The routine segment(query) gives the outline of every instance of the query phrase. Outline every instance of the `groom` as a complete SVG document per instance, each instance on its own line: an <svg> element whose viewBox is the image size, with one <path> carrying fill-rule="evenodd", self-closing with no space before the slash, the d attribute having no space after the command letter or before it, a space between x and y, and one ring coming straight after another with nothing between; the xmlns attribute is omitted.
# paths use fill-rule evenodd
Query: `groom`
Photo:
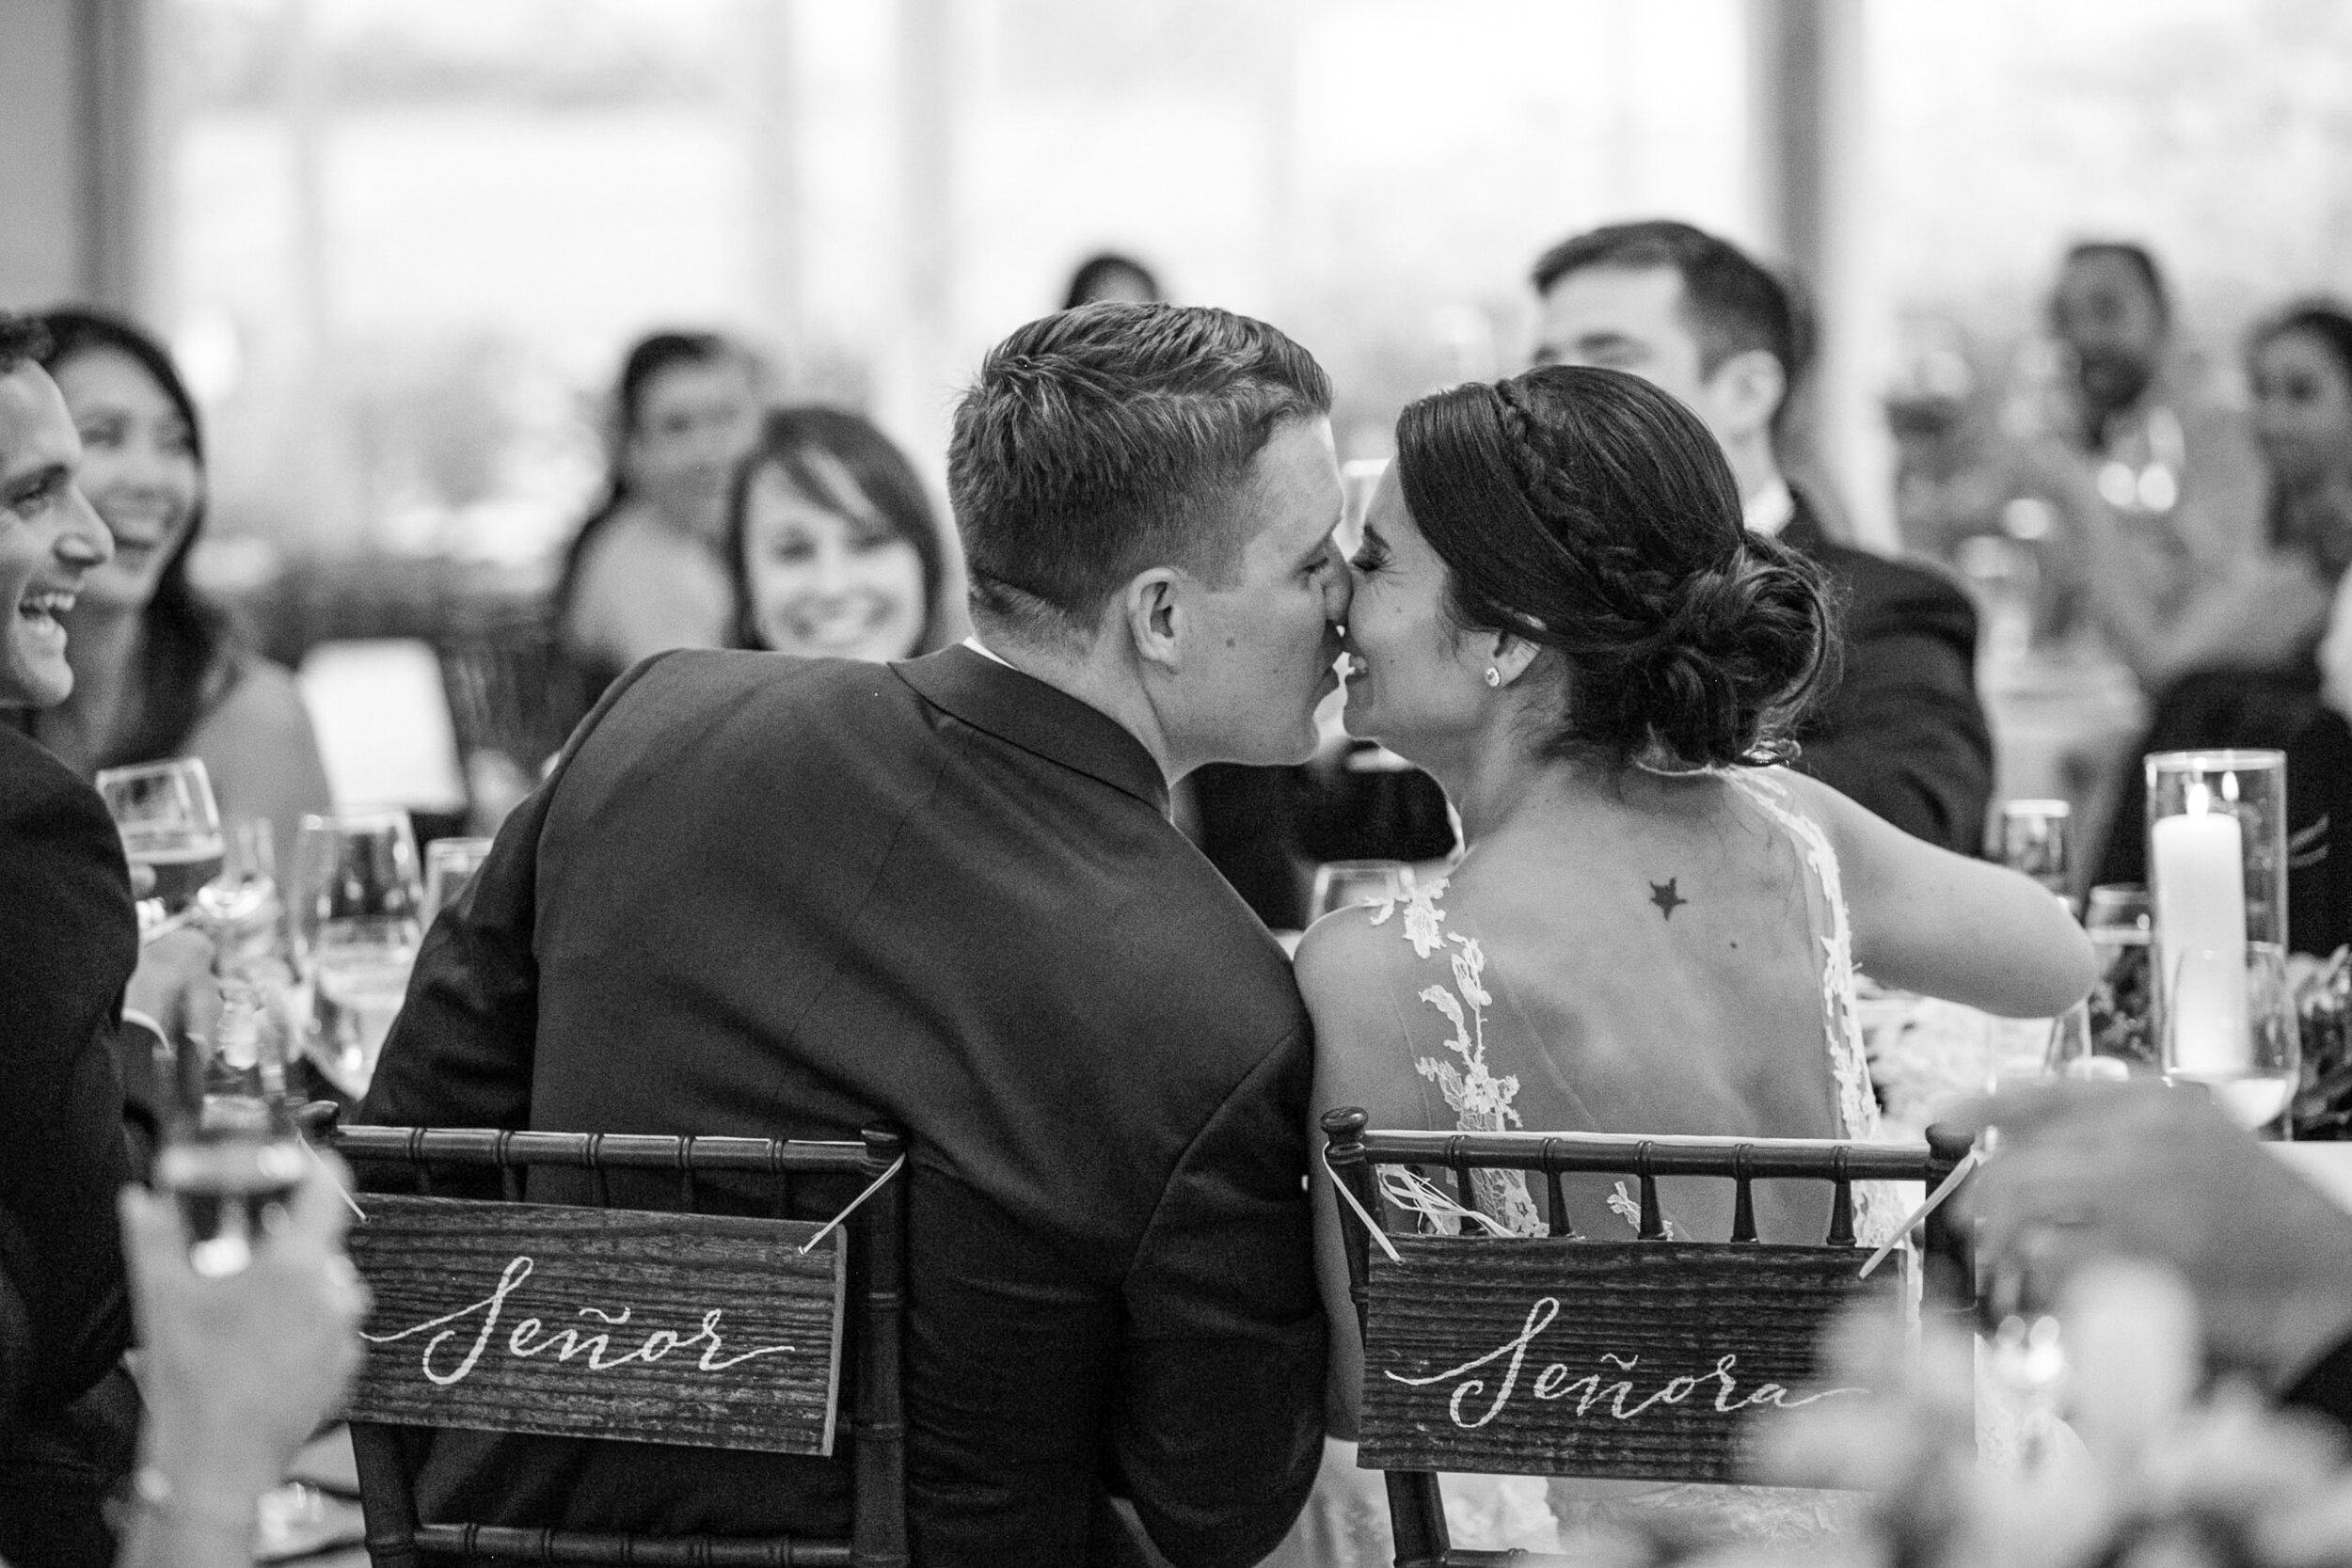
<svg viewBox="0 0 2352 1568"><path fill-rule="evenodd" d="M912 1133L907 1338L910 1526L916 1562L1076 1564L1113 1558L1107 1496L1125 1497L1159 1552L1179 1565L1249 1564L1274 1546L1302 1502L1320 1457L1325 1338L1310 1262L1306 1130L1310 1028L1281 949L1168 819L1168 784L1205 762L1298 763L1311 752L1349 592L1330 534L1342 510L1323 370L1273 327L1216 309L1101 304L1030 323L993 351L955 416L947 482L972 578L973 641L890 667L745 653L673 653L631 670L575 733L548 781L511 817L469 893L432 929L359 1119L393 1123L841 1139L879 1117ZM845 1527L845 1470L826 1461L443 1434L422 1479L423 1516L600 1528L828 1531Z"/></svg>

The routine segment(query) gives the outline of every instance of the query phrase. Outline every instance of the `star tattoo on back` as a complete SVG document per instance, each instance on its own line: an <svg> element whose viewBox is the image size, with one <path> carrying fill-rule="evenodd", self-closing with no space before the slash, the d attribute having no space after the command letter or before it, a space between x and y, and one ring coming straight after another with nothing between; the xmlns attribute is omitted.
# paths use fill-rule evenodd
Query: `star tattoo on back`
<svg viewBox="0 0 2352 1568"><path fill-rule="evenodd" d="M1670 879L1662 883L1651 883L1650 902L1657 906L1664 919L1670 921L1675 910L1691 901L1679 895L1677 890L1677 879Z"/></svg>

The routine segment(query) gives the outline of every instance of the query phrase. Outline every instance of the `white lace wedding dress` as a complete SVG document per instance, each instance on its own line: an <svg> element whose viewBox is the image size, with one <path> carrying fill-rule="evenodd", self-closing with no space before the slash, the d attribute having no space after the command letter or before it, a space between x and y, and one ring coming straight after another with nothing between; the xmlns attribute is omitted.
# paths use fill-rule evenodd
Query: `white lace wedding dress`
<svg viewBox="0 0 2352 1568"><path fill-rule="evenodd" d="M1433 1097L1427 1125L1468 1132L1578 1130L1722 1132L1721 1128L1610 1127L1595 1117L1531 1020L1542 1012L1517 994L1510 976L1489 968L1486 945L1446 903L1447 883L1439 880L1370 914L1370 925L1410 947L1413 963L1391 970L1390 991L1406 1057ZM1642 1524L1665 1513L1711 1535L1754 1542L1814 1540L1845 1528L1855 1503L1848 1495L1792 1489L1449 1475L1443 1478L1450 1528L1460 1548L1559 1550L1558 1535ZM1821 1037L1836 1135L1859 1141L1877 1137L1878 1120L1857 1017L1851 935L1836 854L1827 836L1780 780L1759 769L1717 774L1788 845L1803 866L1807 947L1820 957ZM1301 1523L1266 1568L1300 1568L1309 1563L1366 1568L1394 1560L1379 1476L1354 1467L1355 1446L1334 1440ZM1729 1184L1662 1179L1660 1183L1670 1229L1679 1235L1728 1237ZM1514 1235L1543 1236L1549 1229L1521 1172L1476 1171L1472 1191L1478 1211ZM1623 1182L1599 1186L1569 1177L1570 1209L1584 1234L1607 1236L1590 1217L1594 1199L1625 1225L1623 1240L1638 1234L1639 1206ZM1854 1225L1859 1244L1875 1248L1892 1235L1903 1213L1897 1192L1881 1183L1860 1182L1854 1188ZM1442 1215L1422 1215L1422 1224L1452 1229Z"/></svg>

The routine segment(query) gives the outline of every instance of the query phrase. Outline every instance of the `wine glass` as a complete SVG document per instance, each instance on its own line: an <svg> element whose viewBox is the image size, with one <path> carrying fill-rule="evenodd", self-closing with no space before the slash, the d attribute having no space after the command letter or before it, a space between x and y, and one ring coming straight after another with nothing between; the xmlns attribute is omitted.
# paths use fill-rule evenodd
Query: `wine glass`
<svg viewBox="0 0 2352 1568"><path fill-rule="evenodd" d="M220 873L225 847L219 815L203 762L190 757L101 770L94 781L122 840L126 860L150 871L155 880L147 896L160 905L166 917L180 915L194 904L201 888Z"/></svg>
<svg viewBox="0 0 2352 1568"><path fill-rule="evenodd" d="M244 817L230 820L225 832L223 858L219 873L197 891L197 905L209 924L224 929L237 927L260 914L276 896L276 862L271 825L266 818Z"/></svg>
<svg viewBox="0 0 2352 1568"><path fill-rule="evenodd" d="M413 834L405 812L382 812L304 818L297 847L294 929L299 958L316 988L321 1037L314 1055L336 1085L355 1097L364 1095L383 1041L401 1006L422 933L424 894Z"/></svg>
<svg viewBox="0 0 2352 1568"><path fill-rule="evenodd" d="M1364 860L1324 863L1316 868L1308 915L1310 924L1326 914L1357 905L1397 901L1408 897L1412 890L1412 871L1406 863L1391 860Z"/></svg>
<svg viewBox="0 0 2352 1568"><path fill-rule="evenodd" d="M2300 1052L2297 1012L2282 953L2275 944L2249 942L2241 947L2189 949L2167 958L2170 964L2163 1040L2163 1070L2168 1083L2203 1085L2241 1124L2261 1136L2281 1140L2291 1137L2291 1118L2286 1115L2299 1082Z"/></svg>
<svg viewBox="0 0 2352 1568"><path fill-rule="evenodd" d="M425 887L423 917L428 924L462 894L472 877L487 858L495 841L485 837L459 837L436 840L425 847Z"/></svg>

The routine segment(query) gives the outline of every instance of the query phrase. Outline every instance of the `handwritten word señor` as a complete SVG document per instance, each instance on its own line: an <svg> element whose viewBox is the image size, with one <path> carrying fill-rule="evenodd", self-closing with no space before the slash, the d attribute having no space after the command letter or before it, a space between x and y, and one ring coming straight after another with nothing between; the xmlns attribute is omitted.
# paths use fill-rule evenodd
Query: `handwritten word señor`
<svg viewBox="0 0 2352 1568"><path fill-rule="evenodd" d="M509 1356L528 1359L552 1351L558 1361L568 1362L584 1353L589 1369L602 1372L634 1362L656 1363L675 1352L701 1347L697 1367L704 1371L719 1371L756 1357L791 1353L792 1345L758 1346L728 1356L720 1331L723 1308L707 1310L696 1332L683 1336L665 1329L652 1330L636 1349L611 1355L612 1330L629 1324L633 1309L625 1307L617 1315L583 1306L577 1315L595 1318L606 1330L584 1335L573 1326L544 1331L540 1318L527 1317L513 1324L503 1345ZM425 1378L444 1386L464 1381L472 1371L496 1333L506 1302L533 1272L533 1259L519 1255L508 1262L495 1290L482 1300L423 1323L388 1334L362 1334L373 1344L389 1344L437 1330L425 1343L419 1362ZM464 1333L463 1321L479 1313L482 1317L462 1359L447 1371L436 1370L433 1358L445 1343Z"/></svg>
<svg viewBox="0 0 2352 1568"><path fill-rule="evenodd" d="M1535 1375L1529 1392L1538 1401L1560 1401L1576 1395L1579 1418L1597 1406L1615 1420L1632 1420L1657 1405L1678 1405L1712 1385L1712 1407L1725 1415L1753 1405L1795 1408L1839 1395L1865 1392L1859 1387L1838 1387L1794 1397L1781 1385L1766 1381L1743 1396L1734 1373L1738 1356L1725 1354L1705 1373L1674 1376L1651 1393L1628 1405L1636 1386L1630 1378L1604 1384L1604 1374L1595 1371L1571 1381L1569 1367L1558 1361L1547 1365ZM1482 1355L1439 1372L1415 1378L1389 1370L1384 1375L1400 1384L1419 1387L1460 1380L1447 1406L1454 1425L1467 1430L1485 1426L1502 1413L1518 1387L1530 1343L1549 1325L1562 1309L1558 1298L1547 1296L1534 1302L1518 1335ZM1507 1355L1501 1385L1484 1414L1469 1419L1464 1415L1465 1402L1484 1396L1487 1379L1465 1376ZM1601 1359L1621 1372L1636 1370L1641 1360L1603 1353Z"/></svg>

